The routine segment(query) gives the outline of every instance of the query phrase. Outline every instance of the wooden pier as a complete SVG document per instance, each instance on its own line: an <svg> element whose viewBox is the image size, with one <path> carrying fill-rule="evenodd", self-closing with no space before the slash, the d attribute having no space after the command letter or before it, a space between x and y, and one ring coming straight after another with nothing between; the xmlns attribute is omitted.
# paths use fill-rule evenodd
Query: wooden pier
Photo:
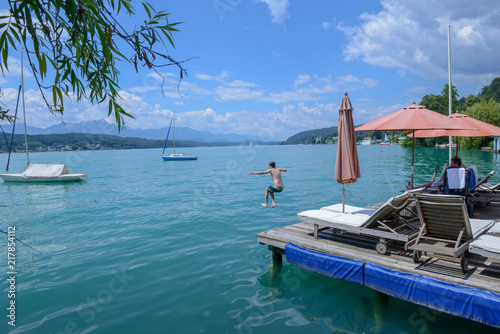
<svg viewBox="0 0 500 334"><path fill-rule="evenodd" d="M462 273L459 260L422 256L420 263L413 263L412 252L404 250L404 244L395 242L389 243L389 251L384 255L379 254L375 249L378 239L335 231L330 228L324 228L319 231L319 239L314 239L314 225L301 222L291 225L274 229L257 234L258 243L267 245L273 252L273 259L279 259L279 254L286 254L285 249L290 243L314 252L319 252L327 256L338 257L359 261L363 263L382 267L394 272L395 274L404 273L419 275L424 279L440 281L463 287L474 288L500 295L500 261L486 258L473 254L469 254L469 268L466 274ZM491 203L488 207L481 209L479 218L500 221L500 204ZM456 312L448 312L460 316L485 323L491 326L500 328L500 314L498 319L490 320L473 319L467 315L462 315ZM442 311L447 311L442 307L436 307L422 303L417 303L422 305ZM383 288L379 289L370 286L379 292L388 293ZM453 293L452 289L447 294ZM399 299L399 296L392 294ZM498 304L500 308L500 299Z"/></svg>

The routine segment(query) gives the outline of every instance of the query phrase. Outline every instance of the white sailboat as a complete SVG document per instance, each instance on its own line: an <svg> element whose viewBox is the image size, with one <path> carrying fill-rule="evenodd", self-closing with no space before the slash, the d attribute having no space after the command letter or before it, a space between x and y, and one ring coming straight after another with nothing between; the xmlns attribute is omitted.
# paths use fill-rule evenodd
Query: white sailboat
<svg viewBox="0 0 500 334"><path fill-rule="evenodd" d="M193 155L186 155L182 153L176 153L175 138L175 112L174 110L172 119L168 130L162 155L162 159L165 161L170 161L191 160L197 160L198 158L197 156ZM167 147L168 138L170 131L171 126L172 128L172 122L173 124L173 145L174 153L167 155L165 153L166 145Z"/></svg>
<svg viewBox="0 0 500 334"><path fill-rule="evenodd" d="M21 56L21 82L22 94L25 140L25 146L27 157L27 166L23 172L19 174L9 174L8 171L10 159L10 151L9 154L8 162L5 174L0 174L0 176L4 182L58 182L79 181L87 179L87 174L75 174L70 172L66 165L62 164L30 164L26 125L26 123L24 93L23 60L22 53Z"/></svg>
<svg viewBox="0 0 500 334"><path fill-rule="evenodd" d="M391 144L389 140L388 139L387 134L385 134L384 141L379 144L382 145L389 145Z"/></svg>

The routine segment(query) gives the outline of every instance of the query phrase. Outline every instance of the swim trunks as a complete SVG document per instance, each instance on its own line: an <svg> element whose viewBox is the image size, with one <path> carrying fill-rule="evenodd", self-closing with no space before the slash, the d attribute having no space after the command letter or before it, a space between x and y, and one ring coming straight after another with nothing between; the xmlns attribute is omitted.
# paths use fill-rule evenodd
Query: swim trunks
<svg viewBox="0 0 500 334"><path fill-rule="evenodd" d="M283 187L277 186L273 184L274 185L269 186L267 189L269 192L274 193L278 193L282 191L283 189Z"/></svg>

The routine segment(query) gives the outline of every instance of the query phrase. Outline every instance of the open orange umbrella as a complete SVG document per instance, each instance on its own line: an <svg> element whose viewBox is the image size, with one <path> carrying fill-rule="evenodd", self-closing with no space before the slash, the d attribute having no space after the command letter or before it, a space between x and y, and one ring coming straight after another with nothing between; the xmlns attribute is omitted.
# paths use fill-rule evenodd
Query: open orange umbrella
<svg viewBox="0 0 500 334"><path fill-rule="evenodd" d="M454 120L455 124L464 127L474 127L478 129L474 130L419 130L414 133L415 138L428 138L432 137L453 136L457 137L457 142L459 137L479 137L496 136L500 136L500 127L475 119L464 114L459 113L455 113L447 117ZM458 156L458 142L457 144L457 154Z"/></svg>
<svg viewBox="0 0 500 334"><path fill-rule="evenodd" d="M447 117L456 120L454 124L463 127L472 127L477 129L461 130L454 130L450 129L446 130L420 130L415 132L415 138L422 138L437 137L446 136L469 137L497 136L500 136L500 127L487 123L478 120L461 113L455 113Z"/></svg>
<svg viewBox="0 0 500 334"><path fill-rule="evenodd" d="M342 212L345 212L345 184L356 182L360 175L359 161L357 152L356 139L352 114L353 108L347 93L346 91L339 108L338 129L338 142L336 162L334 176L337 181L343 185L342 205L343 203Z"/></svg>
<svg viewBox="0 0 500 334"><path fill-rule="evenodd" d="M468 126L456 124L456 121L448 117L425 108L425 106L417 105L414 102L411 106L403 108L403 109L370 122L356 128L355 131L368 131L372 130L385 131L407 131L426 130L479 130L474 126ZM414 139L413 137L412 162L412 185L413 187L414 167Z"/></svg>

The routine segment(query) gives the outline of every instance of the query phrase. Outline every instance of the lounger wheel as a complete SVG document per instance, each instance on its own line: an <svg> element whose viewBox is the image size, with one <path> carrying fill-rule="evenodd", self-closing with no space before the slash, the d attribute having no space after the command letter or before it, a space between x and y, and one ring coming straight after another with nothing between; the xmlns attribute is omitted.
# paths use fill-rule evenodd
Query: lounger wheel
<svg viewBox="0 0 500 334"><path fill-rule="evenodd" d="M421 252L416 250L414 250L413 253L412 258L414 263L419 263L421 255Z"/></svg>
<svg viewBox="0 0 500 334"><path fill-rule="evenodd" d="M468 270L468 259L466 254L464 253L461 257L461 262L460 260L461 268L464 274L466 274Z"/></svg>
<svg viewBox="0 0 500 334"><path fill-rule="evenodd" d="M482 208L486 208L487 207L489 203L484 202L480 202L480 207Z"/></svg>
<svg viewBox="0 0 500 334"><path fill-rule="evenodd" d="M387 253L388 247L386 243L384 242L378 242L376 245L376 250L379 254L384 255Z"/></svg>

